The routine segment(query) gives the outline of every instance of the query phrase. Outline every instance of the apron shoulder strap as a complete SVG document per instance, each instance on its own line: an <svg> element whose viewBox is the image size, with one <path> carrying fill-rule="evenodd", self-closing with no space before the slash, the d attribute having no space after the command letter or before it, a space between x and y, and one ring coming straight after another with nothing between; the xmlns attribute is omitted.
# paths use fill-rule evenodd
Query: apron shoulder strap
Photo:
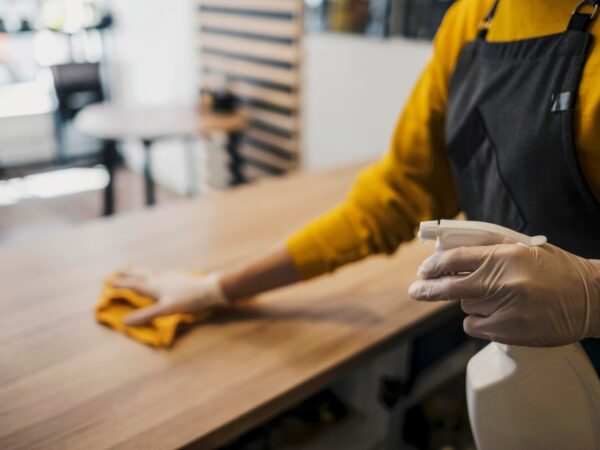
<svg viewBox="0 0 600 450"><path fill-rule="evenodd" d="M478 27L478 38L485 40L486 37L495 14L500 0L495 0L490 10L487 15L483 18Z"/></svg>
<svg viewBox="0 0 600 450"><path fill-rule="evenodd" d="M568 26L568 30L587 31L589 27L594 20L598 14L600 7L600 0L582 0L576 7L573 12L571 19ZM587 5L593 8L590 13L586 13L582 12Z"/></svg>

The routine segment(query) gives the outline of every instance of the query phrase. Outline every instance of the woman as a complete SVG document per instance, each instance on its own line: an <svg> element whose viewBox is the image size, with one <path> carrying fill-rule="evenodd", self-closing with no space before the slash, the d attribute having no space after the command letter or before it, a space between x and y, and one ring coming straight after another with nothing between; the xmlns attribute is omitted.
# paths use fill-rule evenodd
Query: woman
<svg viewBox="0 0 600 450"><path fill-rule="evenodd" d="M600 219L600 50L594 42L600 34L600 21L594 21L600 0L577 5L577 0L459 0L448 12L434 42L434 56L421 77L397 125L389 152L378 162L361 173L346 201L292 235L289 239L257 259L200 280L184 273L135 270L122 273L116 284L149 294L159 301L153 306L129 315L126 322L141 326L157 316L177 312L198 312L316 276L376 253L393 253L402 242L412 239L419 221L435 218L453 218L462 208L470 219L493 222L530 234L544 234L552 244L533 249L511 244L456 248L428 258L418 270L423 279L411 285L410 294L417 300L459 299L466 314L464 329L471 335L504 343L537 346L561 345L600 335L600 260Z"/></svg>

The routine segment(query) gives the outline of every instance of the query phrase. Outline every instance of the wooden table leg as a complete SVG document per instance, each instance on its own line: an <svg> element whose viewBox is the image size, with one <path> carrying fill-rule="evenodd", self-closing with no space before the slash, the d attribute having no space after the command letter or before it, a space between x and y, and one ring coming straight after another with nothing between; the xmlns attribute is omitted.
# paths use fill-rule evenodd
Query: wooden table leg
<svg viewBox="0 0 600 450"><path fill-rule="evenodd" d="M229 185L233 186L245 183L247 181L242 171L242 167L243 161L239 153L239 145L242 134L239 132L232 132L228 134L228 140L226 148L229 158L229 167L231 178Z"/></svg>
<svg viewBox="0 0 600 450"><path fill-rule="evenodd" d="M115 209L114 181L116 169L118 163L118 159L116 151L116 143L113 141L103 141L102 156L103 162L108 174L108 182L104 190L103 196L104 198L103 215L108 216L113 214Z"/></svg>
<svg viewBox="0 0 600 450"><path fill-rule="evenodd" d="M156 204L155 193L155 186L154 181L152 175L152 171L151 150L153 142L152 140L146 139L142 140L144 155L144 166L145 188L145 193L146 205L150 206Z"/></svg>

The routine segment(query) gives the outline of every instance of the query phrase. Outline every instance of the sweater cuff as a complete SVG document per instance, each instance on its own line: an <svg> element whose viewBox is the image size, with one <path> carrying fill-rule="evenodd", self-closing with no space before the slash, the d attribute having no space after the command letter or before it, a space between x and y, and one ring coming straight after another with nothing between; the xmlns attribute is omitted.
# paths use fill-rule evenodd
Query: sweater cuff
<svg viewBox="0 0 600 450"><path fill-rule="evenodd" d="M289 236L286 241L286 245L289 253L301 279L306 280L310 279L330 271L322 255L322 250L318 244L313 238L306 228Z"/></svg>

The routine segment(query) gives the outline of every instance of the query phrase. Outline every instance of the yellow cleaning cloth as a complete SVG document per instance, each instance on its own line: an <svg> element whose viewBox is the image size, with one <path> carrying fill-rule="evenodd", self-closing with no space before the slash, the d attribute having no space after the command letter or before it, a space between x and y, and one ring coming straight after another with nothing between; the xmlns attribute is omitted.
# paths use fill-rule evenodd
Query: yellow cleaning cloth
<svg viewBox="0 0 600 450"><path fill-rule="evenodd" d="M95 317L98 322L109 326L142 343L155 347L169 347L174 343L178 331L196 322L202 318L189 314L176 314L155 318L151 325L136 327L127 326L122 322L125 316L137 309L146 307L155 303L154 299L147 297L127 288L116 288L111 285L112 276L105 283L95 313Z"/></svg>

